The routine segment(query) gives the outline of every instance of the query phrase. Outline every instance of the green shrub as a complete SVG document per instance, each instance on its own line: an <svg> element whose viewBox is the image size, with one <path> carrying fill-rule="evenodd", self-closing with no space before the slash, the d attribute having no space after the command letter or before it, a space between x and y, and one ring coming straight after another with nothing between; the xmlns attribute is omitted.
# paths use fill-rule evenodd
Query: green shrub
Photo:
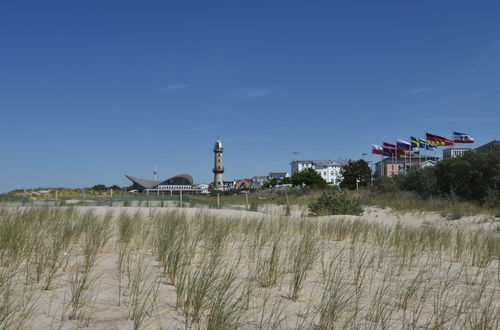
<svg viewBox="0 0 500 330"><path fill-rule="evenodd" d="M402 190L413 191L419 194L419 196L425 199L437 194L437 178L433 167L429 167L419 170L412 171L407 174L402 174L394 176L394 181L398 188Z"/></svg>
<svg viewBox="0 0 500 330"><path fill-rule="evenodd" d="M363 211L359 199L354 197L350 197L346 192L340 191L334 191L331 193L324 193L315 201L309 203L309 209L311 213L316 216L325 215L335 215L339 214L346 215L360 215Z"/></svg>
<svg viewBox="0 0 500 330"><path fill-rule="evenodd" d="M374 179L374 184L371 188L371 191L372 190L379 193L388 193L393 192L398 190L398 188L393 178L389 177L378 177Z"/></svg>

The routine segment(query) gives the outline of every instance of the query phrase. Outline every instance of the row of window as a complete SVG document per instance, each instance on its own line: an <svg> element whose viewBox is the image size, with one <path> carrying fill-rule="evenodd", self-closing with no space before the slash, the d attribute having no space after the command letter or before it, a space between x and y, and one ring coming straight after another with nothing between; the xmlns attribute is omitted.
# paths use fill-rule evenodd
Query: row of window
<svg viewBox="0 0 500 330"><path fill-rule="evenodd" d="M161 190L171 190L186 189L190 189L193 187L189 185L159 185L155 188Z"/></svg>

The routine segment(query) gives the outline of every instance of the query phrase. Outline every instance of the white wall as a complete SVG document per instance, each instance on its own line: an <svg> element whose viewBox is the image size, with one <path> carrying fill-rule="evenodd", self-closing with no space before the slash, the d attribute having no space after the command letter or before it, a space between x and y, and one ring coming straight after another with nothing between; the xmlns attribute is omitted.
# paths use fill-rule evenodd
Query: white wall
<svg viewBox="0 0 500 330"><path fill-rule="evenodd" d="M341 179L340 171L342 167L340 164L333 162L327 164L314 161L305 161L301 162L297 161L291 162L291 171L292 175L296 173L304 170L308 168L313 168L327 183L337 185L340 183Z"/></svg>

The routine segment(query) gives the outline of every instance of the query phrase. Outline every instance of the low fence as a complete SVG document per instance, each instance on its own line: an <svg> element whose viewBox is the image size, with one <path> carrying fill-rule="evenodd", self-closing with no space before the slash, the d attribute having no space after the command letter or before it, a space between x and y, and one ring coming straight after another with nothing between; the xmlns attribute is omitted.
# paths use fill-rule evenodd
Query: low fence
<svg viewBox="0 0 500 330"><path fill-rule="evenodd" d="M97 200L91 199L78 199L56 200L36 200L22 199L16 200L0 201L0 206L15 207L23 207L25 206L40 207L73 206L97 206L120 207L145 207L152 208L175 207L181 207L186 208L193 207L230 209L239 210L247 210L245 206L227 205L220 203L217 205L216 201L205 201L193 199L187 196L182 197L176 196L167 196L159 198L151 198L143 197L135 198L127 196L117 196L112 199L101 199Z"/></svg>

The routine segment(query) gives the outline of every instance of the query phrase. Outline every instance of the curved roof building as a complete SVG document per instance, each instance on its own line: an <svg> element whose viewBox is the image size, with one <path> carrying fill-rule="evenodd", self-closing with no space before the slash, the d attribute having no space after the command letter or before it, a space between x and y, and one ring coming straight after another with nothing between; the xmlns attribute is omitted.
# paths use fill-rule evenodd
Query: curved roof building
<svg viewBox="0 0 500 330"><path fill-rule="evenodd" d="M188 174L181 174L170 178L166 180L153 180L143 179L125 175L127 178L133 182L133 188L141 192L148 190L173 190L166 187L175 186L188 186L193 187L193 178Z"/></svg>

